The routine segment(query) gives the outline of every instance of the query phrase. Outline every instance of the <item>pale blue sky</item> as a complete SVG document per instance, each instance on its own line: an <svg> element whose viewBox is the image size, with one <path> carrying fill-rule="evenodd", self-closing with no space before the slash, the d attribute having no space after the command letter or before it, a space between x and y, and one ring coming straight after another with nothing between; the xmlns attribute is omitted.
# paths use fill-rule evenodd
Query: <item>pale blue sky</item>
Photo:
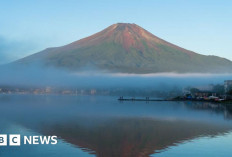
<svg viewBox="0 0 232 157"><path fill-rule="evenodd" d="M2 0L0 3L0 63L5 63L39 51L49 47L61 46L90 35L99 31L107 27L112 24L120 22L131 23L135 23L139 25L157 36L182 47L206 55L215 55L227 58L232 60L232 0L152 0L91 0L9 0Z"/></svg>

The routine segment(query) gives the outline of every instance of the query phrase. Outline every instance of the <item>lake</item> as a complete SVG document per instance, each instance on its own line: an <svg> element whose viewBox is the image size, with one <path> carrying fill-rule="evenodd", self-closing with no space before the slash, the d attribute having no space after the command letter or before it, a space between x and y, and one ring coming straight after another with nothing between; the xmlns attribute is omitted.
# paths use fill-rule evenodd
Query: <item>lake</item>
<svg viewBox="0 0 232 157"><path fill-rule="evenodd" d="M58 138L58 144L54 145L32 145L10 146L0 147L0 157L7 157L31 156L35 157L68 156L83 157L95 156L102 157L146 157L150 156L157 157L178 157L182 156L195 157L204 157L208 156L213 157L229 157L232 153L232 115L226 108L222 106L204 102L119 102L116 97L108 96L71 96L39 95L0 95L0 134L21 134L21 136L40 135L48 136L56 135Z"/></svg>

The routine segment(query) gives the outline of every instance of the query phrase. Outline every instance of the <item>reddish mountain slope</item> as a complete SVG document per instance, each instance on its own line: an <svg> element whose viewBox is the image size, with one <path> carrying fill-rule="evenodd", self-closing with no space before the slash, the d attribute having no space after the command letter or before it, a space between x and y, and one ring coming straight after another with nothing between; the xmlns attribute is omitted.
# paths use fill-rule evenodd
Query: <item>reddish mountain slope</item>
<svg viewBox="0 0 232 157"><path fill-rule="evenodd" d="M205 72L212 73L219 73L232 72L232 62L226 59L214 56L207 56L198 54L179 47L163 40L155 36L139 26L135 24L118 23L110 26L100 32L86 38L79 40L67 45L60 47L46 49L40 52L17 61L21 63L28 63L41 62L44 64L59 67L63 67L74 70L78 70L86 67L92 67L113 72L140 73L172 72L184 73L188 72L205 73Z"/></svg>

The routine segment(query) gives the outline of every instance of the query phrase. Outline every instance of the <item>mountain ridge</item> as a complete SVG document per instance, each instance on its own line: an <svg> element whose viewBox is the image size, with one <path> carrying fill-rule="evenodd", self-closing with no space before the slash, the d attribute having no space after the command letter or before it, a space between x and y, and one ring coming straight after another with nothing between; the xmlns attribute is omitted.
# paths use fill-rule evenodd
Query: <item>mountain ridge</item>
<svg viewBox="0 0 232 157"><path fill-rule="evenodd" d="M41 62L46 65L67 68L73 70L77 70L87 66L93 66L103 70L107 70L113 72L140 73L176 72L179 73L219 73L232 72L232 62L227 59L215 56L210 56L202 55L175 45L164 40L156 36L136 24L120 23L112 25L101 31L90 36L60 47L49 48L37 53L19 60L16 63L26 63Z"/></svg>

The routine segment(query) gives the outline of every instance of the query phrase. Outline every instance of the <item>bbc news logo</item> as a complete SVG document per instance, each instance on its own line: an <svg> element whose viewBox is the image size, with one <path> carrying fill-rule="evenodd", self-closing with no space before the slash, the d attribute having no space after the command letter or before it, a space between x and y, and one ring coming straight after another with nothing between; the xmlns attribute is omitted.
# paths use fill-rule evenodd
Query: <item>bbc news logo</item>
<svg viewBox="0 0 232 157"><path fill-rule="evenodd" d="M20 146L21 144L28 145L49 144L50 144L54 145L58 143L57 138L57 136L23 136L22 140L24 141L21 141L21 135L17 134L9 134L9 136L6 134L0 134L0 146L7 146L9 142L9 146Z"/></svg>

